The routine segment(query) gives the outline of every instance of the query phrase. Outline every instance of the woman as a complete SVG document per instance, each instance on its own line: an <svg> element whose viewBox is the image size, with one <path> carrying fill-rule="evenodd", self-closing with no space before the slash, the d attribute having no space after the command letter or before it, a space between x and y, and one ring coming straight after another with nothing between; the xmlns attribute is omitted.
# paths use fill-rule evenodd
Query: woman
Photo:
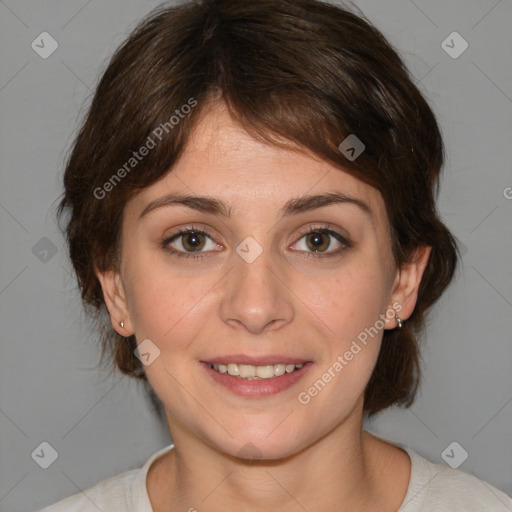
<svg viewBox="0 0 512 512"><path fill-rule="evenodd" d="M452 280L458 262L455 241L436 213L435 198L444 151L436 119L389 43L367 21L345 10L312 0L205 0L157 10L139 25L114 56L102 78L67 164L60 213L70 212L65 231L84 303L100 322L107 310L112 328L104 335L102 356L110 352L116 369L136 379L146 379L163 405L173 443L153 455L142 468L117 475L43 510L56 511L305 510L402 512L511 510L512 499L476 477L428 461L406 446L377 437L362 429L364 414L369 417L394 404L412 405L420 378L418 339L427 313Z"/></svg>

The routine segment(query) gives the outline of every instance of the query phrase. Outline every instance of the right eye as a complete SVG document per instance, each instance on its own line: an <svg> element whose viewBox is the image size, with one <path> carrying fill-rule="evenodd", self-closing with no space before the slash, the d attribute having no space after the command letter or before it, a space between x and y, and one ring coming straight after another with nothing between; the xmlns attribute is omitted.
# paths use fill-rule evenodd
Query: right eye
<svg viewBox="0 0 512 512"><path fill-rule="evenodd" d="M199 259L205 256L203 253L213 250L220 245L216 244L206 230L198 228L191 227L179 231L170 237L163 241L162 245L165 250L169 252L174 256L181 257ZM208 247L208 240L210 241L210 245ZM206 248L206 251L202 250Z"/></svg>

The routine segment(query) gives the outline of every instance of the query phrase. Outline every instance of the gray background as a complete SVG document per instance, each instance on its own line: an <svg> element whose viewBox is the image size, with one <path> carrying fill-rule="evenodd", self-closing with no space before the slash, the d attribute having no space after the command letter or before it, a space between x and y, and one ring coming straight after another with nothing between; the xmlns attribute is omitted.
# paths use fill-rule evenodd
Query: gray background
<svg viewBox="0 0 512 512"><path fill-rule="evenodd" d="M99 353L81 306L61 235L54 219L64 159L97 80L111 54L134 26L157 3L134 0L6 1L0 1L1 74L0 78L1 150L0 228L2 232L0 278L1 337L0 378L0 511L33 511L123 471L140 466L150 455L171 441L165 424L156 416L142 387L119 374L110 377L96 369ZM510 268L512 203L511 143L512 95L510 56L512 47L512 4L510 0L415 0L362 0L355 3L397 47L438 115L448 150L439 203L440 214L464 247L463 266L455 283L434 310L423 345L424 379L419 397L411 410L389 409L365 427L379 435L410 445L429 460L444 463L441 453L455 440L470 454L460 469L476 475L512 495L512 322L512 273ZM42 31L48 31L60 46L48 59L42 59L30 46ZM40 468L30 455L45 440L58 452L58 459L47 469ZM459 32L470 47L455 60L440 45L453 30Z"/></svg>

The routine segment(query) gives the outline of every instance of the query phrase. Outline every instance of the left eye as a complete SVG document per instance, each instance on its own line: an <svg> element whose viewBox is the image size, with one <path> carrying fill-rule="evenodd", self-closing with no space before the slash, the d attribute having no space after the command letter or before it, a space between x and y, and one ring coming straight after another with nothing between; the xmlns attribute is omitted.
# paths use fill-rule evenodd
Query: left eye
<svg viewBox="0 0 512 512"><path fill-rule="evenodd" d="M332 239L335 239L334 244L341 248L348 247L349 245L348 241L338 233L327 229L315 229L307 232L302 235L297 243L299 251L310 251L318 253L324 253L332 246ZM301 239L304 242L300 243ZM332 250L328 252L335 252Z"/></svg>

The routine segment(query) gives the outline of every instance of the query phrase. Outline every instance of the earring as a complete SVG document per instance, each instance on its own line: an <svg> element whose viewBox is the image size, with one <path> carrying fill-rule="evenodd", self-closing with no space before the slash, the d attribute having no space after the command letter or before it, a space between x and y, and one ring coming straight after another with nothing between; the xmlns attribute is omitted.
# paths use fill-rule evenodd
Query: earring
<svg viewBox="0 0 512 512"><path fill-rule="evenodd" d="M122 320L120 323L121 328L124 328L124 323Z"/></svg>
<svg viewBox="0 0 512 512"><path fill-rule="evenodd" d="M395 317L397 324L398 328L401 329L403 325L403 324L402 320L397 316L399 315L395 315Z"/></svg>

